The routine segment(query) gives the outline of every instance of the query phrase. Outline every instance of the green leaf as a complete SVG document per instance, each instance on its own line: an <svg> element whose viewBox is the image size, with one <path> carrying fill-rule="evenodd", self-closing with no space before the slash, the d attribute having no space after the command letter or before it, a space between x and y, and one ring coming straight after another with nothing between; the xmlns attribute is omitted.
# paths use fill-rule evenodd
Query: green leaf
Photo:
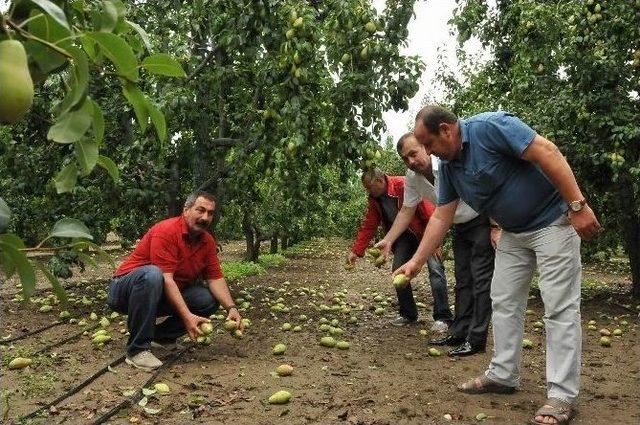
<svg viewBox="0 0 640 425"><path fill-rule="evenodd" d="M4 232L4 230L8 227L10 219L11 213L11 211L9 207L5 201L0 197L0 232Z"/></svg>
<svg viewBox="0 0 640 425"><path fill-rule="evenodd" d="M69 238L84 238L93 240L93 238L85 224L77 219L69 218L65 218L56 222L47 238L48 239L52 237Z"/></svg>
<svg viewBox="0 0 640 425"><path fill-rule="evenodd" d="M151 120L154 125L157 134L160 141L162 142L166 141L167 136L167 132L166 123L164 115L152 102L148 102L148 109Z"/></svg>
<svg viewBox="0 0 640 425"><path fill-rule="evenodd" d="M0 260L2 265L5 272L5 276L7 279L14 275L16 269L15 264L10 256L6 252L5 250L0 250ZM25 245L23 241L17 235L13 234L2 234L0 237L0 241L12 246L17 249L24 249Z"/></svg>
<svg viewBox="0 0 640 425"><path fill-rule="evenodd" d="M141 66L150 72L156 74L174 77L185 77L186 74L179 63L169 55L164 53L158 53L145 58Z"/></svg>
<svg viewBox="0 0 640 425"><path fill-rule="evenodd" d="M93 61L97 61L98 57L98 53L96 50L96 43L92 39L85 37L83 37L80 39L83 49L89 58Z"/></svg>
<svg viewBox="0 0 640 425"><path fill-rule="evenodd" d="M127 82L123 87L123 93L129 102L133 107L139 124L143 132L145 131L148 124L149 113L148 108L148 102L145 96L140 89L133 84Z"/></svg>
<svg viewBox="0 0 640 425"><path fill-rule="evenodd" d="M6 233L8 234L1 234L0 237L0 241L4 242L12 246L17 249L24 249L27 247L26 246L20 237L16 235L11 233Z"/></svg>
<svg viewBox="0 0 640 425"><path fill-rule="evenodd" d="M62 9L54 3L50 1L46 0L30 0L38 6L50 16L57 22L68 30L70 30L70 27L68 23L65 15Z"/></svg>
<svg viewBox="0 0 640 425"><path fill-rule="evenodd" d="M35 36L55 44L55 43L64 38L69 37L70 33L69 30L60 25L49 16L33 8L30 15L30 20L27 25L29 32ZM28 39L25 43L25 47L30 57L34 59L40 69L44 73L48 73L61 67L67 60L65 56L55 51L41 43ZM59 47L66 49L71 45L69 41L62 43Z"/></svg>
<svg viewBox="0 0 640 425"><path fill-rule="evenodd" d="M144 407L143 410L144 408L145 413L152 415L155 415L161 412L161 409L157 408Z"/></svg>
<svg viewBox="0 0 640 425"><path fill-rule="evenodd" d="M116 26L118 19L118 11L115 5L109 0L102 1L101 25L100 31L105 32L112 32Z"/></svg>
<svg viewBox="0 0 640 425"><path fill-rule="evenodd" d="M88 250L90 249L96 252L97 255L103 260L110 263L111 267L115 267L115 262L113 258L105 251L98 245L92 242L85 240L81 240L83 241L78 241L73 243L70 247L78 251L83 250Z"/></svg>
<svg viewBox="0 0 640 425"><path fill-rule="evenodd" d="M74 143L75 151L75 155L80 165L82 175L88 175L92 171L96 164L98 159L98 155L99 149L98 144L91 140L83 139Z"/></svg>
<svg viewBox="0 0 640 425"><path fill-rule="evenodd" d="M120 181L120 177L118 168L114 161L109 158L110 157L100 155L97 160L97 164L104 168L116 183Z"/></svg>
<svg viewBox="0 0 640 425"><path fill-rule="evenodd" d="M126 12L126 7L122 1L120 0L110 0L110 3L112 3L116 9L118 18L122 18L126 15L127 11Z"/></svg>
<svg viewBox="0 0 640 425"><path fill-rule="evenodd" d="M49 281L51 283L52 289L54 293L60 302L64 305L68 305L68 298L66 292L55 275L50 271L42 264L40 262L36 262L36 265Z"/></svg>
<svg viewBox="0 0 640 425"><path fill-rule="evenodd" d="M58 143L67 144L78 141L84 135L91 125L93 113L93 107L89 104L85 103L81 109L67 112L60 116L58 120L48 131L47 138Z"/></svg>
<svg viewBox="0 0 640 425"><path fill-rule="evenodd" d="M86 55L83 50L73 46L68 48L68 52L72 55L74 59L71 68L67 82L69 89L66 96L57 108L57 113L61 115L82 102L86 97L89 74L88 60Z"/></svg>
<svg viewBox="0 0 640 425"><path fill-rule="evenodd" d="M80 252L76 252L76 253L78 257L85 265L89 265L93 268L97 268L97 262L90 256L84 253Z"/></svg>
<svg viewBox="0 0 640 425"><path fill-rule="evenodd" d="M88 97L86 101L90 103L93 111L92 116L92 124L95 143L99 145L102 144L104 137L105 126L103 113L101 108L96 102L89 98Z"/></svg>
<svg viewBox="0 0 640 425"><path fill-rule="evenodd" d="M139 25L137 23L133 22L127 20L126 23L133 29L137 32L144 44L147 50L147 51L151 52L151 45L149 37L145 30Z"/></svg>
<svg viewBox="0 0 640 425"><path fill-rule="evenodd" d="M61 169L59 173L55 176L54 181L56 189L58 194L72 191L76 184L77 180L77 175L78 171L75 163L71 163Z"/></svg>
<svg viewBox="0 0 640 425"><path fill-rule="evenodd" d="M95 41L99 46L101 50L111 61L121 75L126 77L135 82L138 80L138 62L131 48L126 41L117 35L110 33L98 32L95 32L84 35Z"/></svg>
<svg viewBox="0 0 640 425"><path fill-rule="evenodd" d="M29 299L35 289L36 281L35 271L32 265L28 260L25 254L17 249L13 246L0 239L0 247L5 254L11 259L19 275L22 286L22 294L25 299Z"/></svg>

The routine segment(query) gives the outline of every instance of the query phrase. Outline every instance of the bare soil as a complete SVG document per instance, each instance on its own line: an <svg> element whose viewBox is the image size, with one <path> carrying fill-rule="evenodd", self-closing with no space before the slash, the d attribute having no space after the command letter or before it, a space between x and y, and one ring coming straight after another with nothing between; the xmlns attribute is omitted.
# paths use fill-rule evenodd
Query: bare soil
<svg viewBox="0 0 640 425"><path fill-rule="evenodd" d="M544 315L541 301L533 291L525 326L525 337L533 341L535 347L523 351L521 389L514 395L465 395L455 391L455 385L482 372L490 360L492 341L486 353L458 359L427 356L431 322L431 295L422 275L414 288L417 299L425 304L418 325L399 328L388 323L395 315L395 296L388 269L377 269L362 259L351 272L342 268L348 245L344 240L319 241L263 275L246 278L231 284L234 295L245 289L252 298L251 307L242 313L253 322L240 341L223 332L216 334L212 345L192 347L155 380L170 385L170 394L148 396L148 412L138 405L121 410L109 423L298 424L307 423L330 424L408 424L477 423L476 414L483 413L489 417L481 422L506 424L525 423L545 399L545 333L532 325ZM576 424L640 424L640 364L638 307L625 292L629 284L629 275L596 267L585 271L585 278L604 283L616 290L584 300L582 309L583 325L582 387ZM2 346L2 423L11 423L62 394L123 354L125 326L123 316L111 320L108 330L115 340L96 350L86 335L34 357L32 352L84 330L81 325L65 323L38 334ZM91 423L124 399L124 391L140 388L150 375L122 363L44 414L23 423ZM17 291L13 279L1 287L2 337L14 337L56 321L61 307L57 304L50 313L38 312L39 305L11 301ZM102 298L112 267L102 263L99 268L65 282L76 298L96 299L92 305L79 304L70 310L74 317L87 319L89 326L97 326L88 315L110 316ZM319 330L321 317L338 320L345 334L337 338L350 342L350 350L320 347L319 338L327 333ZM288 404L280 406L266 404L267 397L282 388L294 395ZM32 356L34 364L22 370L7 370L8 361L19 355ZM612 337L611 348L599 345L600 328L622 329L622 337ZM221 253L222 260L240 260L242 243L228 243ZM278 377L273 371L284 362L295 367L291 377ZM322 311L320 305L333 306L345 301L351 312ZM269 307L279 298L291 311L273 313ZM275 343L286 343L287 351L279 357L271 353ZM303 328L298 332L280 330L285 321ZM389 304L382 316L375 315L373 310L385 301ZM48 296L47 284L42 283L35 298ZM598 322L596 332L586 329L589 319ZM357 317L357 324L346 323L351 315ZM382 295L383 301L373 301L375 292ZM155 351L165 359L171 352Z"/></svg>

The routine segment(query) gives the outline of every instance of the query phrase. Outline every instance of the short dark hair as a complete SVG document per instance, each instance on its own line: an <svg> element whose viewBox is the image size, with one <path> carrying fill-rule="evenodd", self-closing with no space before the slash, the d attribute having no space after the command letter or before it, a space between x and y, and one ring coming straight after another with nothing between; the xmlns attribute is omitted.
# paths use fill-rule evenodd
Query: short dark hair
<svg viewBox="0 0 640 425"><path fill-rule="evenodd" d="M400 137L397 143L396 148L399 155L402 156L401 152L404 146L405 141L409 138L414 136L412 132L407 132Z"/></svg>
<svg viewBox="0 0 640 425"><path fill-rule="evenodd" d="M443 123L454 124L458 122L458 118L456 114L445 108L438 105L426 105L417 113L415 121L420 120L429 132L435 135L439 135L440 130L439 125Z"/></svg>
<svg viewBox="0 0 640 425"><path fill-rule="evenodd" d="M187 199L186 199L184 204L184 208L191 208L199 197L202 197L212 202L215 202L215 198L211 193L201 190L197 190L188 195Z"/></svg>

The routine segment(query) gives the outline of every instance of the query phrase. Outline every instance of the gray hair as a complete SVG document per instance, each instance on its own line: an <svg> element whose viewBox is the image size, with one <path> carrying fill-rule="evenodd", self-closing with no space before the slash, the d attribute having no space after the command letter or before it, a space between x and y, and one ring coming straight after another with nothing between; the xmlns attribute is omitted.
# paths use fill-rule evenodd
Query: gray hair
<svg viewBox="0 0 640 425"><path fill-rule="evenodd" d="M199 190L197 190L188 195L187 199L186 199L184 204L184 208L191 208L199 197L202 197L212 202L215 202L215 197L210 193L205 191Z"/></svg>

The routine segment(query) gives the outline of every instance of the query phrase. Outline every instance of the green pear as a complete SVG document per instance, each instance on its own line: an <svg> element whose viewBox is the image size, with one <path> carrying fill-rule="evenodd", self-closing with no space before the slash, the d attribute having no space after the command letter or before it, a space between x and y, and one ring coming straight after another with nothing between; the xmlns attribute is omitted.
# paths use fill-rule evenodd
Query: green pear
<svg viewBox="0 0 640 425"><path fill-rule="evenodd" d="M199 325L199 327L200 331L204 334L202 335L208 335L212 333L213 331L213 326L211 323L207 322L204 322ZM235 322L233 322L234 326L234 330L235 328Z"/></svg>
<svg viewBox="0 0 640 425"><path fill-rule="evenodd" d="M28 358L17 357L10 362L8 366L9 369L22 369L32 364L32 359Z"/></svg>
<svg viewBox="0 0 640 425"><path fill-rule="evenodd" d="M288 393L290 392L284 390L280 390L269 397L268 402L270 404L284 404L288 403L291 397L291 393Z"/></svg>
<svg viewBox="0 0 640 425"><path fill-rule="evenodd" d="M15 122L23 116L30 108L33 102L34 91L33 82L28 67L26 52L21 42L16 40L5 40L0 42L0 123L6 123L10 124Z"/></svg>
<svg viewBox="0 0 640 425"><path fill-rule="evenodd" d="M401 289L405 287L406 287L410 280L409 280L407 276L401 273L401 274L396 275L393 279L393 283L396 289Z"/></svg>

